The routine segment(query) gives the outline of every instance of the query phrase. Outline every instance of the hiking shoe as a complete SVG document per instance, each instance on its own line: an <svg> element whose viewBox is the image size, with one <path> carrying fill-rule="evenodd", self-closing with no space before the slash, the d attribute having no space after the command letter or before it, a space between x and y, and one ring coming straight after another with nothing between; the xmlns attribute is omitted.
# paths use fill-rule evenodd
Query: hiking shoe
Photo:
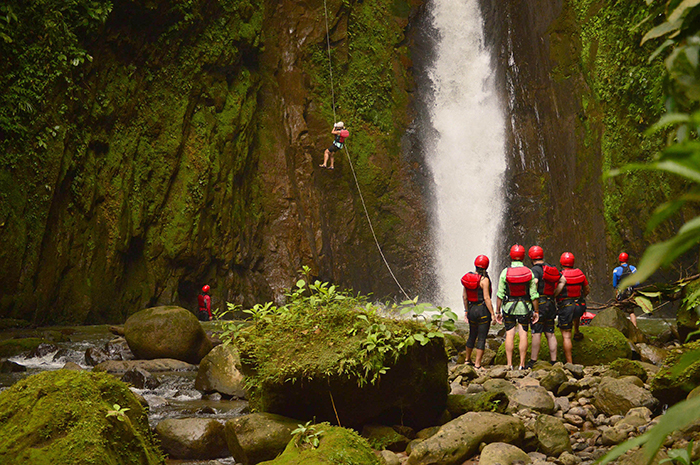
<svg viewBox="0 0 700 465"><path fill-rule="evenodd" d="M536 363L536 360L532 360L532 359L526 363L525 367L531 369L533 368L535 363Z"/></svg>
<svg viewBox="0 0 700 465"><path fill-rule="evenodd" d="M580 341L584 339L584 335L581 332L577 332L579 333L574 334L573 339L577 341Z"/></svg>

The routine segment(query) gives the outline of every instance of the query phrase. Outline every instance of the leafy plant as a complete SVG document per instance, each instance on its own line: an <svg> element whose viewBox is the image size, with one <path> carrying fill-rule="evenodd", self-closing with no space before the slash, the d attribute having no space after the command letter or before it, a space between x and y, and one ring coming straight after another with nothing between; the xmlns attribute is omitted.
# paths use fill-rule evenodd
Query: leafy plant
<svg viewBox="0 0 700 465"><path fill-rule="evenodd" d="M113 410L108 410L106 416L107 417L114 416L120 421L125 421L127 417L126 416L126 412L130 410L129 408L123 408L118 404L114 404L113 406Z"/></svg>
<svg viewBox="0 0 700 465"><path fill-rule="evenodd" d="M434 337L443 337L439 331L443 330L453 331L458 320L458 316L447 307L434 306L428 303L418 303L418 295L414 299L401 302L399 310L402 315L412 313L416 318L421 318L425 321L426 325L431 331L428 335L429 338Z"/></svg>
<svg viewBox="0 0 700 465"><path fill-rule="evenodd" d="M315 448L319 447L321 435L325 431L317 429L319 425L312 424L313 420L311 420L303 424L299 424L297 428L291 432L292 438L296 447L299 448L304 448L308 447Z"/></svg>
<svg viewBox="0 0 700 465"><path fill-rule="evenodd" d="M661 464L669 462L680 465L700 465L700 460L692 461L693 440L691 440L688 445L686 449L673 449L668 451L669 458L660 461L659 463Z"/></svg>

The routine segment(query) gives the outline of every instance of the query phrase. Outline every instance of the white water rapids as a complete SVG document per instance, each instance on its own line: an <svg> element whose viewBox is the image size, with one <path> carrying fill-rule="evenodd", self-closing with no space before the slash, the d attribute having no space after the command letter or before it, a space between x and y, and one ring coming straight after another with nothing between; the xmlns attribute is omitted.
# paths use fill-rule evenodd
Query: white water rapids
<svg viewBox="0 0 700 465"><path fill-rule="evenodd" d="M478 254L486 254L491 260L489 271L493 281L497 280L502 252L497 249L499 230L505 207L505 198L502 185L506 168L504 132L504 115L496 92L495 73L491 63L491 56L484 42L483 21L477 0L433 0L431 7L433 28L437 32L434 61L429 69L429 77L432 84L429 113L434 139L427 142L427 157L435 182L435 206L436 224L432 226L436 255L439 290L436 294L437 303L450 307L459 314L462 310L460 277L474 268L474 260Z"/></svg>

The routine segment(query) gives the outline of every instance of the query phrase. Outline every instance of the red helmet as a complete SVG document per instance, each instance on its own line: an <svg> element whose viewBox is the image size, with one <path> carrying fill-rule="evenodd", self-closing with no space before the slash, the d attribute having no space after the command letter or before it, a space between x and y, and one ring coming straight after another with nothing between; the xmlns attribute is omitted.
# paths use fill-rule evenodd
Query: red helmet
<svg viewBox="0 0 700 465"><path fill-rule="evenodd" d="M202 288L202 292L207 293L209 292L210 288L210 286L208 285L204 285Z"/></svg>
<svg viewBox="0 0 700 465"><path fill-rule="evenodd" d="M543 259L543 249L539 246L536 245L529 248L528 254L529 258L533 260L539 260Z"/></svg>
<svg viewBox="0 0 700 465"><path fill-rule="evenodd" d="M525 249L522 245L516 244L511 247L510 252L510 258L513 260L523 260L525 255Z"/></svg>
<svg viewBox="0 0 700 465"><path fill-rule="evenodd" d="M619 254L619 260L621 263L625 263L627 262L629 257L627 253L623 252Z"/></svg>
<svg viewBox="0 0 700 465"><path fill-rule="evenodd" d="M474 265L479 268L487 269L489 265L489 258L485 255L480 255L478 256L477 256L474 262Z"/></svg>
<svg viewBox="0 0 700 465"><path fill-rule="evenodd" d="M569 252L566 252L561 255L560 259L560 263L562 266L569 267L573 267L575 262L575 258L573 254Z"/></svg>

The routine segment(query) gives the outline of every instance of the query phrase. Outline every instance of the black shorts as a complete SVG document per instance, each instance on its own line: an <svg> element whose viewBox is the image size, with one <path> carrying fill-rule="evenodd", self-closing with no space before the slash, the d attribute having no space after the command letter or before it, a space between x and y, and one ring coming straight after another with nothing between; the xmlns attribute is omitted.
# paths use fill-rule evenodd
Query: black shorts
<svg viewBox="0 0 700 465"><path fill-rule="evenodd" d="M528 332L529 325L531 321L531 314L523 315L512 315L503 313L505 330L508 331L516 327L516 323L522 325L524 330Z"/></svg>
<svg viewBox="0 0 700 465"><path fill-rule="evenodd" d="M339 151L341 148L337 146L334 144L332 144L327 150L331 153L333 153Z"/></svg>
<svg viewBox="0 0 700 465"><path fill-rule="evenodd" d="M198 319L201 321L209 321L209 313L206 311L198 311Z"/></svg>
<svg viewBox="0 0 700 465"><path fill-rule="evenodd" d="M576 301L570 299L559 303L558 306L558 325L561 330L568 331L572 330L574 319L580 320L583 315L585 307L582 306Z"/></svg>
<svg viewBox="0 0 700 465"><path fill-rule="evenodd" d="M484 303L476 305L470 305L467 312L467 320L470 325L476 325L487 324L491 322L491 315L488 309Z"/></svg>
<svg viewBox="0 0 700 465"><path fill-rule="evenodd" d="M540 298L539 305L539 317L538 322L532 324L532 334L547 333L554 333L555 325L555 320L557 316L557 309L554 301L550 299L545 300Z"/></svg>

